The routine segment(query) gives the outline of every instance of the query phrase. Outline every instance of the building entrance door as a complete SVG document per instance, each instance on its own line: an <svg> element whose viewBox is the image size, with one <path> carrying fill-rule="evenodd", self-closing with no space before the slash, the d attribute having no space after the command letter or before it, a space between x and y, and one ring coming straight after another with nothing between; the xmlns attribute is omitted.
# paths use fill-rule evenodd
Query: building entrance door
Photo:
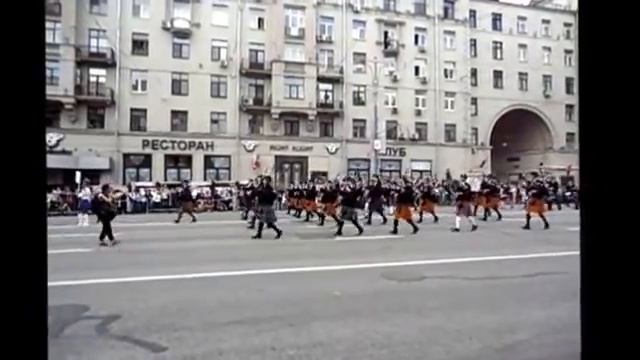
<svg viewBox="0 0 640 360"><path fill-rule="evenodd" d="M277 188L284 188L293 183L298 183L307 180L308 162L308 158L301 156L275 156L275 184Z"/></svg>

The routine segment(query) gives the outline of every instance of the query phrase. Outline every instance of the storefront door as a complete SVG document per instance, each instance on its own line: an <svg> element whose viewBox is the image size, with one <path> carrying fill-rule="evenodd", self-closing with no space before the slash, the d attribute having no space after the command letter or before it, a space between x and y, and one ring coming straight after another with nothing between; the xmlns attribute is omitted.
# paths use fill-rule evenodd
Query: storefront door
<svg viewBox="0 0 640 360"><path fill-rule="evenodd" d="M277 188L283 188L293 183L299 183L307 180L308 158L299 156L275 156L275 184Z"/></svg>

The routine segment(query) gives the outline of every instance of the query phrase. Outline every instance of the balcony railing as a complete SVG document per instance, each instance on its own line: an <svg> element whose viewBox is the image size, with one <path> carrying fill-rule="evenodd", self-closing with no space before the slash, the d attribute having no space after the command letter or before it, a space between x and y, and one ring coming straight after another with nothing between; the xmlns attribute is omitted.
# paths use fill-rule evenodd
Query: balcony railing
<svg viewBox="0 0 640 360"><path fill-rule="evenodd" d="M192 28L194 25L190 19L178 17L174 17L170 19L162 21L162 25L163 29L167 30L172 33L179 36L186 37L191 36L192 32Z"/></svg>
<svg viewBox="0 0 640 360"><path fill-rule="evenodd" d="M62 5L60 2L56 1L48 1L46 4L46 16L60 17L62 14Z"/></svg>
<svg viewBox="0 0 640 360"><path fill-rule="evenodd" d="M263 62L253 62L248 59L243 59L240 70L241 74L248 76L263 77L271 77L271 68L269 63Z"/></svg>
<svg viewBox="0 0 640 360"><path fill-rule="evenodd" d="M108 104L114 104L114 90L106 86L98 84L81 84L75 86L75 96L78 102L86 102Z"/></svg>
<svg viewBox="0 0 640 360"><path fill-rule="evenodd" d="M319 113L331 113L336 114L340 112L342 110L343 106L343 101L319 99L317 103L317 108Z"/></svg>
<svg viewBox="0 0 640 360"><path fill-rule="evenodd" d="M305 37L305 29L303 28L293 28L286 26L285 29L285 35L289 38L300 39L304 39Z"/></svg>
<svg viewBox="0 0 640 360"><path fill-rule="evenodd" d="M110 47L81 46L76 46L76 59L78 62L82 62L105 65L108 66L114 66L116 63L115 51Z"/></svg>
<svg viewBox="0 0 640 360"><path fill-rule="evenodd" d="M268 111L271 105L271 101L270 97L261 96L261 97L256 96L252 97L245 95L241 96L240 105L241 109L245 111L252 112Z"/></svg>
<svg viewBox="0 0 640 360"><path fill-rule="evenodd" d="M397 56L399 53L400 43L396 40L388 40L384 42L383 41L384 48L383 52L385 56Z"/></svg>
<svg viewBox="0 0 640 360"><path fill-rule="evenodd" d="M318 64L318 78L324 80L332 82L340 82L343 77L343 67L334 65L328 65Z"/></svg>

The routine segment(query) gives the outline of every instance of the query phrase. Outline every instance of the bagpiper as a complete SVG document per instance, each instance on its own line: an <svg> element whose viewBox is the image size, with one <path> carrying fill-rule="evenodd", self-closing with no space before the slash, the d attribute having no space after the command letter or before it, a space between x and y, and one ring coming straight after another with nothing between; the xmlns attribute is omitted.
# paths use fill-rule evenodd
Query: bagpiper
<svg viewBox="0 0 640 360"><path fill-rule="evenodd" d="M350 179L346 181L343 181L339 192L341 198L340 202L341 208L340 222L338 222L338 229L334 236L342 236L342 231L345 221L350 221L358 230L358 235L362 234L364 230L362 226L358 222L358 214L357 210L361 194L359 190L355 188L356 187Z"/></svg>
<svg viewBox="0 0 640 360"><path fill-rule="evenodd" d="M420 188L419 211L419 218L418 223L423 223L423 215L425 212L430 213L433 217L435 223L439 222L439 218L435 212L435 208L438 203L438 198L436 194L433 186L428 182L421 184Z"/></svg>
<svg viewBox="0 0 640 360"><path fill-rule="evenodd" d="M549 229L549 224L544 214L546 209L545 198L547 195L547 190L542 179L538 178L539 179L534 180L533 184L527 189L529 196L528 202L526 208L526 222L522 229L530 230L530 226L531 214L534 213L538 215L542 220L544 224L544 230Z"/></svg>
<svg viewBox="0 0 640 360"><path fill-rule="evenodd" d="M317 204L317 200L318 192L315 185L313 181L309 181L306 186L306 189L304 190L303 207L305 211L306 215L304 222L310 221L311 216L314 214L319 216Z"/></svg>
<svg viewBox="0 0 640 360"><path fill-rule="evenodd" d="M251 239L258 239L262 238L262 233L265 223L268 229L269 228L273 229L276 233L275 239L279 239L282 235L282 231L276 226L277 218L273 205L278 196L276 192L271 185L271 176L266 176L262 178L262 182L255 192L256 192L256 212L258 219L258 226L257 233Z"/></svg>
<svg viewBox="0 0 640 360"><path fill-rule="evenodd" d="M456 209L455 226L451 230L454 232L460 232L460 227L461 217L464 217L468 219L472 226L471 231L476 231L478 227L472 212L471 205L473 198L471 187L465 182L461 182L458 186L456 192Z"/></svg>
<svg viewBox="0 0 640 360"><path fill-rule="evenodd" d="M372 179L366 191L366 196L365 196L368 201L368 211L366 224L371 226L372 222L372 216L374 212L378 213L382 218L382 225L385 225L387 223L387 219L384 213L384 190L382 186L382 183L379 177L375 176L375 180Z"/></svg>
<svg viewBox="0 0 640 360"><path fill-rule="evenodd" d="M334 186L333 182L329 181L323 189L321 189L321 196L320 200L321 210L322 210L319 216L319 226L323 226L327 216L333 218L338 225L341 221L338 217L337 212L337 208L339 204L339 194L338 190Z"/></svg>
<svg viewBox="0 0 640 360"><path fill-rule="evenodd" d="M397 194L396 201L396 206L394 214L393 228L391 232L393 235L398 233L399 220L403 220L413 227L413 234L416 234L419 230L418 226L413 222L413 216L412 209L414 204L415 192L412 185L409 181L405 180L404 188Z"/></svg>
<svg viewBox="0 0 640 360"><path fill-rule="evenodd" d="M481 186L483 194L484 200L484 213L482 219L483 221L487 221L489 216L491 215L491 210L495 211L498 217L497 219L498 221L502 220L502 215L499 210L500 200L500 189L498 186L497 181L491 179L484 182Z"/></svg>

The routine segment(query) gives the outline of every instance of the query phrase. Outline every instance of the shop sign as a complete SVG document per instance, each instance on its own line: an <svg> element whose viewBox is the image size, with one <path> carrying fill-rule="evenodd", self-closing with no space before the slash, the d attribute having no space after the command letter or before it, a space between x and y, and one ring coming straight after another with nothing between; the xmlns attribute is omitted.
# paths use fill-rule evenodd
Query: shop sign
<svg viewBox="0 0 640 360"><path fill-rule="evenodd" d="M298 146L280 145L271 145L269 149L271 150L269 151L287 151L290 149L294 152L306 152L313 151L313 146L305 145L307 146Z"/></svg>
<svg viewBox="0 0 640 360"><path fill-rule="evenodd" d="M214 151L214 141L179 140L173 139L142 139L141 145L143 150L166 151L173 151L177 150L184 151Z"/></svg>
<svg viewBox="0 0 640 360"><path fill-rule="evenodd" d="M386 147L385 151L381 153L382 156L395 157L405 157L406 155L406 148L404 147Z"/></svg>

